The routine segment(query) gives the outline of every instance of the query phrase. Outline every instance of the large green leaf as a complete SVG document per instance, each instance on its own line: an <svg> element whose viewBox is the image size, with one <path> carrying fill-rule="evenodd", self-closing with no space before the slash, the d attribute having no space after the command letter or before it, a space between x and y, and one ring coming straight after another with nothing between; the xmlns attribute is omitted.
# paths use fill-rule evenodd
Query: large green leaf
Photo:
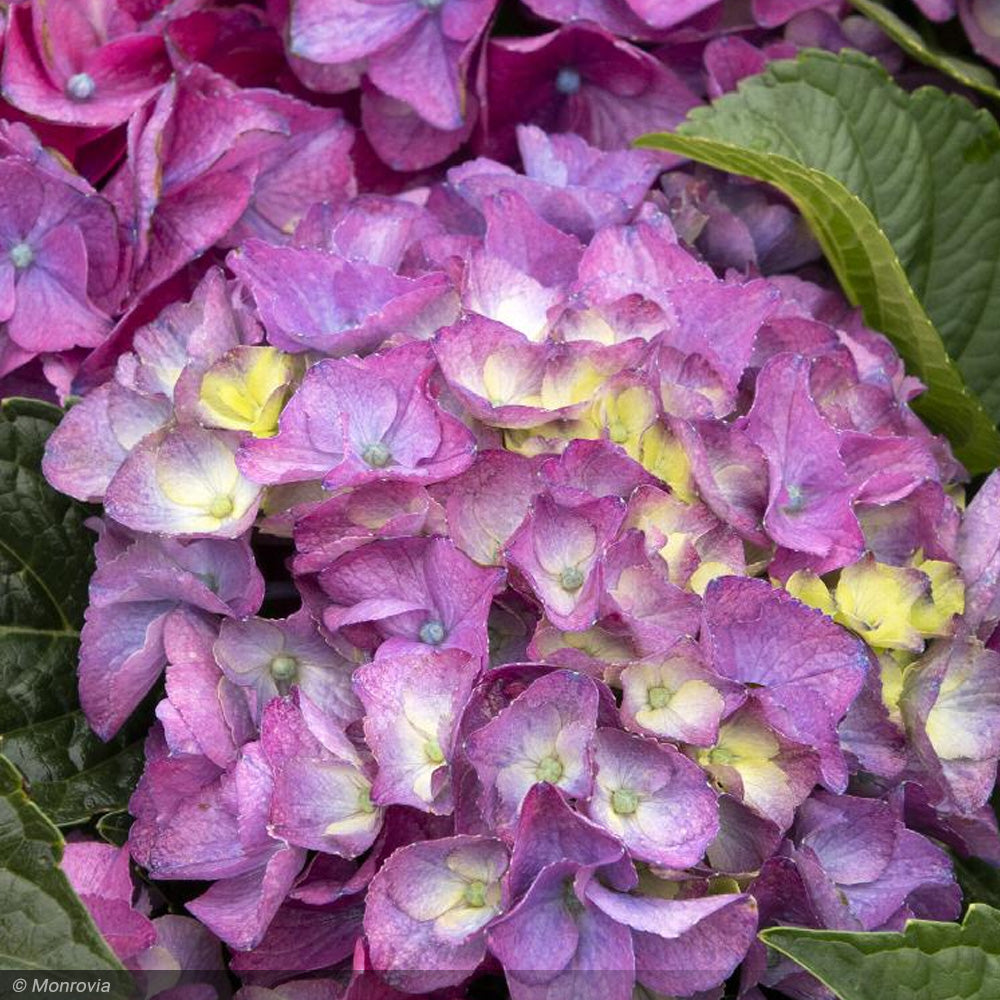
<svg viewBox="0 0 1000 1000"><path fill-rule="evenodd" d="M996 1000L1000 995L1000 911L981 904L971 905L962 924L914 920L907 923L904 931L871 933L812 930L777 926L761 932L761 939L808 970L844 1000Z"/></svg>
<svg viewBox="0 0 1000 1000"><path fill-rule="evenodd" d="M104 744L89 729L76 700L76 668L80 629L87 600L87 581L93 570L93 534L83 525L90 509L52 490L41 475L40 465L45 442L62 415L57 408L34 400L8 399L0 403L0 750L19 768L28 783L32 799L58 824L83 821L97 813L124 807L141 767L142 718L137 720L113 741Z"/></svg>
<svg viewBox="0 0 1000 1000"><path fill-rule="evenodd" d="M945 74L963 85L995 99L1000 99L996 76L986 67L979 63L956 56L942 50L926 39L913 27L877 0L850 0L851 4L860 12L876 23L912 58Z"/></svg>
<svg viewBox="0 0 1000 1000"><path fill-rule="evenodd" d="M877 62L852 51L838 55L808 50L795 60L773 63L765 73L742 82L740 90L692 113L676 134L644 136L640 144L669 149L714 166L775 184L795 202L818 238L849 299L862 307L867 322L891 338L912 372L929 387L914 406L929 423L948 435L961 459L972 472L984 472L1000 464L1000 436L994 424L1000 415L1000 131L995 120L963 99L927 87L909 95L894 84Z"/></svg>
<svg viewBox="0 0 1000 1000"><path fill-rule="evenodd" d="M100 935L85 908L58 867L63 851L63 842L59 832L23 792L19 772L0 755L0 968L28 970L122 970L121 966Z"/></svg>

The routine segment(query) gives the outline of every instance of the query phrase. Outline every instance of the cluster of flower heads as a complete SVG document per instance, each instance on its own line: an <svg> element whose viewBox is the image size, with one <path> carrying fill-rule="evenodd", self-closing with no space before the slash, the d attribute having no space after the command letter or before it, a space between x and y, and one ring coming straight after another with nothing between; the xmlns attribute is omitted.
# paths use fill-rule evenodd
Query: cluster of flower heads
<svg viewBox="0 0 1000 1000"><path fill-rule="evenodd" d="M201 984L180 983L178 1000L213 996L224 943L247 1000L460 996L477 977L503 975L515 1000L555 997L719 996L727 978L752 1000L763 986L813 1000L820 986L755 943L759 926L898 928L910 916L955 918L961 899L943 846L1000 862L1000 836L988 802L1000 753L1000 479L991 479L965 510L962 467L908 407L920 390L886 340L865 327L837 293L792 273L819 256L799 217L766 190L625 147L800 46L859 47L897 66L902 57L871 24L837 3L530 0L540 35L491 39L488 28L514 6L489 0L278 0L254 6L183 0L50 0L8 6L0 74L0 379L3 393L49 385L76 401L49 442L43 470L60 491L103 506L79 666L80 701L95 732L111 738L163 679L127 848L71 842L64 867L110 943L129 969L200 970ZM185 916L157 916L157 893L132 888L129 856L154 880L201 882ZM286 580L265 580L256 558L265 545L288 554ZM267 589L296 595L290 618L261 617ZM920 3L930 18L952 14L951 3Z"/></svg>
<svg viewBox="0 0 1000 1000"><path fill-rule="evenodd" d="M604 151L622 149L643 132L674 127L692 107L735 87L739 80L807 46L861 48L897 69L903 56L876 27L842 3L811 0L686 0L534 0L526 5L496 0L178 0L11 0L0 12L0 230L0 392L73 395L95 384L135 331L168 304L188 297L201 274L249 237L289 245L312 204L343 205L359 191L397 193L442 178L443 163L478 154L505 164L517 162L517 125L533 124L550 133L572 132ZM677 173L667 193L684 219L680 234L726 265L787 269L816 253L787 208L746 185L717 185L714 177ZM974 3L962 15L993 25ZM593 184L614 187L614 169ZM678 160L661 153L662 166Z"/></svg>
<svg viewBox="0 0 1000 1000"><path fill-rule="evenodd" d="M788 962L769 963L755 932L774 923L857 929L898 928L908 917L955 918L961 898L943 845L1000 860L996 822L988 805L1000 752L1000 479L991 479L964 512L961 467L907 405L921 390L884 337L866 328L836 293L798 277L718 271L679 239L654 154L604 151L527 125L517 133L524 172L485 158L452 167L443 182L397 197L369 194L309 209L290 243L247 235L193 292L138 328L110 371L71 409L48 443L44 471L57 489L104 506L79 668L81 702L96 732L110 738L166 673L142 778L131 800L130 856L154 879L211 882L186 908L231 950L230 967L252 988L297 998L314 976L351 998L462 990L476 976L502 973L515 1000L566 995L627 1000L636 984L657 995L717 997L735 969L744 995L765 984L810 999L819 987ZM282 540L301 608L286 619L257 617L266 587L250 545L252 532ZM765 229L753 212L729 212L751 234Z"/></svg>

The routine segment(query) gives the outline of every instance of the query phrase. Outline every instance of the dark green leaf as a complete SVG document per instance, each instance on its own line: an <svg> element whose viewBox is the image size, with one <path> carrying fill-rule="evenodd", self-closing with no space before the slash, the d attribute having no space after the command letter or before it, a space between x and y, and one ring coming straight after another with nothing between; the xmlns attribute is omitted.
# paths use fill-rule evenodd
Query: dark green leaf
<svg viewBox="0 0 1000 1000"><path fill-rule="evenodd" d="M5 969L40 970L122 970L121 966L100 935L85 908L58 867L64 844L57 830L23 792L19 772L0 755L0 967Z"/></svg>
<svg viewBox="0 0 1000 1000"><path fill-rule="evenodd" d="M39 470L45 442L62 415L56 407L37 401L14 398L0 403L0 749L23 773L32 797L57 824L81 822L100 812L124 807L141 768L141 742L146 721L139 717L110 743L103 743L89 729L77 703L76 665L89 576L93 570L93 534L83 525L91 509L56 492L47 485Z"/></svg>
<svg viewBox="0 0 1000 1000"><path fill-rule="evenodd" d="M1000 996L1000 911L981 904L971 905L962 924L912 920L902 933L822 931L788 927L774 927L761 932L760 939L806 969L844 1000L995 1000Z"/></svg>
<svg viewBox="0 0 1000 1000"><path fill-rule="evenodd" d="M1000 99L1000 93L995 75L983 65L948 53L936 47L894 12L875 0L850 0L852 6L873 21L909 55L916 60L945 74L963 85L995 99Z"/></svg>
<svg viewBox="0 0 1000 1000"><path fill-rule="evenodd" d="M1000 464L1000 436L994 424L1000 415L1000 158L1000 132L994 119L962 99L928 87L909 95L896 86L877 62L852 51L838 55L809 50L794 61L773 63L765 73L742 82L739 92L693 112L677 133L643 137L642 145L666 148L723 169L764 180L779 187L796 203L818 238L849 299L862 307L867 322L891 338L911 371L929 387L914 407L927 421L947 435L970 472L984 472Z"/></svg>
<svg viewBox="0 0 1000 1000"><path fill-rule="evenodd" d="M1000 868L978 858L955 858L954 863L956 876L962 889L966 903L981 902L994 907L1000 907Z"/></svg>
<svg viewBox="0 0 1000 1000"><path fill-rule="evenodd" d="M119 847L125 845L133 820L132 816L125 811L117 811L102 815L96 824L97 831L102 838L109 843Z"/></svg>

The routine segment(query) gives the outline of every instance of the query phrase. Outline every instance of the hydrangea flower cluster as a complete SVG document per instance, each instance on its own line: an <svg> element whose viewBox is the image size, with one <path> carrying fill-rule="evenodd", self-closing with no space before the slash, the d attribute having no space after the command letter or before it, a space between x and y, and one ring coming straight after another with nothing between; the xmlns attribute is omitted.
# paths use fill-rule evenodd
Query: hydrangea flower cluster
<svg viewBox="0 0 1000 1000"><path fill-rule="evenodd" d="M791 962L770 960L755 934L771 924L873 930L958 916L961 898L945 847L1000 863L1000 837L989 800L1000 754L1000 475L965 505L963 468L909 408L922 387L813 266L820 254L798 215L774 194L628 145L802 46L861 48L896 66L902 54L847 5L806 0L530 0L516 16L540 18L534 37L490 37L498 0L275 0L247 6L189 0L13 2L4 21L0 148L0 375L2 391L45 391L73 404L47 444L43 472L57 490L102 507L79 664L80 702L95 733L111 739L154 690L158 699L126 848L71 841L64 869L127 968L201 971L201 983L171 983L175 1000L224 992L220 941L247 1000L461 996L480 977L503 977L512 998L722 997L724 983L751 1000L770 988L814 1000L823 988ZM154 881L186 881L187 916L157 916L157 894L132 885L129 858ZM949 17L954 5L920 0L927 17Z"/></svg>
<svg viewBox="0 0 1000 1000"><path fill-rule="evenodd" d="M623 0L535 0L522 9L490 0L273 0L236 5L208 0L15 0L0 21L0 173L8 196L0 207L0 392L72 395L97 384L135 331L168 304L187 298L207 264L223 262L224 250L253 237L287 245L312 204L341 205L362 189L397 193L441 174L439 165L461 151L508 163L517 160L517 125L534 124L548 132L573 132L604 151L620 150L644 132L675 126L696 104L734 88L739 80L806 46L859 48L898 68L902 55L875 26L842 4L800 0L747 4L702 0L666 4ZM669 193L686 219L681 231L725 264L793 267L816 254L798 221L783 204L743 185L715 193L715 180L678 174ZM527 37L490 36L497 16L512 18ZM616 184L612 167L598 185Z"/></svg>
<svg viewBox="0 0 1000 1000"><path fill-rule="evenodd" d="M812 995L793 968L766 964L756 928L778 922L842 928L898 928L908 916L954 918L961 898L940 842L997 858L1000 844L987 804L1000 752L1000 572L995 547L1000 479L991 480L963 515L959 465L907 406L920 389L889 346L832 293L797 277L721 276L679 241L663 196L650 190L661 166L646 152L607 152L527 125L518 131L524 174L485 158L452 168L444 182L402 199L370 194L310 209L290 244L248 236L191 296L139 328L109 377L74 406L49 441L44 472L61 491L105 505L80 664L80 698L97 733L109 738L165 673L143 777L131 801L130 856L155 879L210 881L187 909L232 950L231 967L252 984L275 986L274 974L378 974L384 996L454 989L479 974L503 970L512 996L631 997L634 985L668 996L711 995L742 962L742 990L778 984L792 996ZM252 528L285 541L301 608L286 619L257 617L265 588L250 545Z"/></svg>

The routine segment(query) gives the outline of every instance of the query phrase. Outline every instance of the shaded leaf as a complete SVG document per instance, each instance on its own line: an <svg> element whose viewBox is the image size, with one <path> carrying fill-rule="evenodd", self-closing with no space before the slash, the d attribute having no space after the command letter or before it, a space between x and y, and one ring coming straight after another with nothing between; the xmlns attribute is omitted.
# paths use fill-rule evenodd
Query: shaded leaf
<svg viewBox="0 0 1000 1000"><path fill-rule="evenodd" d="M24 793L18 771L0 755L0 967L5 969L90 970L122 970L121 966L100 935L85 908L58 867L63 852L63 841L58 831Z"/></svg>

